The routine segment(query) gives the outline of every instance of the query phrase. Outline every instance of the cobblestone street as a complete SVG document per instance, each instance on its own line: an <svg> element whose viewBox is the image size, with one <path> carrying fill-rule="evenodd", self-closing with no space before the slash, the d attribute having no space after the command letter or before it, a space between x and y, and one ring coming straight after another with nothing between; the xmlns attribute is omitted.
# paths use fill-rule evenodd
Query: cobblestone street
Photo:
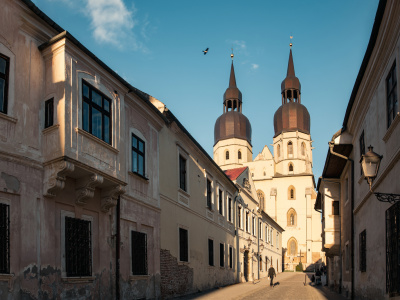
<svg viewBox="0 0 400 300"><path fill-rule="evenodd" d="M311 285L308 276L306 285L304 285L305 279L305 273L287 273L279 273L273 282L278 283L274 288L269 286L269 279L263 278L258 284L248 283L243 283L230 286L181 298L179 299L221 299L226 300L230 299L234 300L243 299L249 300L260 299L318 299L323 300L327 299L332 300L342 300L347 299L331 291L326 287Z"/></svg>

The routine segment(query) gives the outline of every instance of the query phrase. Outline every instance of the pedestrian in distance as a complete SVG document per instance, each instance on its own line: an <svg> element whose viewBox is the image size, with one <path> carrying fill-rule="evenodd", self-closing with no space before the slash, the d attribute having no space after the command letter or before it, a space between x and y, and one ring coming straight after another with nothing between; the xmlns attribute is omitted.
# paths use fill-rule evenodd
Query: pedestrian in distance
<svg viewBox="0 0 400 300"><path fill-rule="evenodd" d="M274 287L273 280L276 275L275 269L274 268L272 264L271 265L271 266L268 271L268 277L270 277L270 286Z"/></svg>

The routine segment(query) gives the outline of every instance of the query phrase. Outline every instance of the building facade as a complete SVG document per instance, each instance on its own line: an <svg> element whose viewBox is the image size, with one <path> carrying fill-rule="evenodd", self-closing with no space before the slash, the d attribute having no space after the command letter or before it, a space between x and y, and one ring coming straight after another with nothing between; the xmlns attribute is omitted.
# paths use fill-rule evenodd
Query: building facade
<svg viewBox="0 0 400 300"><path fill-rule="evenodd" d="M315 209L323 211L323 247L327 255L328 283L343 294L356 299L398 299L400 295L399 233L400 203L393 200L400 192L399 178L400 170L400 130L399 123L400 119L398 102L399 88L398 79L400 75L398 64L400 57L400 2L392 0L381 0L379 2L369 43L352 92L341 129L333 135L325 163L323 174L318 183L318 195ZM360 160L368 151L368 146L373 146L373 151L382 156L377 175L370 188L361 169Z"/></svg>
<svg viewBox="0 0 400 300"><path fill-rule="evenodd" d="M252 155L251 134L251 126L249 120L242 114L242 93L237 89L234 71L232 62L229 86L224 95L224 107L223 114L216 120L214 135L214 159L223 170L240 167L248 166L256 191L255 196L262 200L260 206L262 211L272 218L284 231L282 235L282 263L278 269L283 270L293 270L301 262L304 267L320 264L324 261L321 244L320 213L316 212L313 208L316 197L314 177L312 171L312 143L310 133L310 116L305 106L301 104L301 88L299 79L295 76L292 51L290 51L287 75L283 81L281 90L282 104L275 113L274 120L275 135L273 139L274 156L266 145L253 161Z"/></svg>
<svg viewBox="0 0 400 300"><path fill-rule="evenodd" d="M147 96L128 84L73 37L52 21L30 1L2 1L0 16L0 207L1 248L0 253L0 294L16 299L53 299L60 297L67 299L86 298L107 299L160 298L160 217L158 135L165 121L161 113L148 101Z"/></svg>

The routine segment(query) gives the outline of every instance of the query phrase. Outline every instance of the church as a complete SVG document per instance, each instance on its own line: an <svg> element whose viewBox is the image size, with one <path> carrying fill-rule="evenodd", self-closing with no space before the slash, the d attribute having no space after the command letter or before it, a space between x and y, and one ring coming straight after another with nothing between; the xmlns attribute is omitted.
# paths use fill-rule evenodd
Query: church
<svg viewBox="0 0 400 300"><path fill-rule="evenodd" d="M282 270L293 270L301 262L304 269L308 267L313 268L324 261L324 256L322 251L321 226L321 214L313 209L316 197L314 176L312 170L312 142L310 132L310 116L308 110L301 102L301 84L295 73L291 44L290 49L287 74L281 85L281 96L282 104L274 114L273 154L267 145L253 160L253 151L251 141L251 124L247 117L242 113L242 94L237 87L233 63L232 61L229 86L224 95L224 108L223 113L216 121L214 131L214 139L213 158L220 168L226 172L233 169L248 167L255 187L261 211L265 212L284 229L282 236Z"/></svg>

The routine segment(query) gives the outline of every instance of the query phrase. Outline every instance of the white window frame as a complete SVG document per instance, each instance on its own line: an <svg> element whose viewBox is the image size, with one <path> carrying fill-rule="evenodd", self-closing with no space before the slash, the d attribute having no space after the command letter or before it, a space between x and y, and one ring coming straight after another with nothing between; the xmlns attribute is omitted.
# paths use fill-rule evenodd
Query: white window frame
<svg viewBox="0 0 400 300"><path fill-rule="evenodd" d="M227 191L225 192L226 198L226 208L227 214L226 212L228 222L233 223L234 215L234 210L233 208L234 204L232 195ZM231 206L230 211L229 213L229 199L231 202ZM230 212L231 219L230 221L229 219L229 214Z"/></svg>
<svg viewBox="0 0 400 300"><path fill-rule="evenodd" d="M207 203L207 180L211 182L211 207L209 209L212 211L214 211L215 205L215 198L214 181L212 176L207 173L206 172L205 179L205 185L206 203L206 208L208 208Z"/></svg>
<svg viewBox="0 0 400 300"><path fill-rule="evenodd" d="M7 47L4 44L0 42L0 53L8 57L9 59L9 63L8 84L7 105L7 114L0 113L1 116L6 116L10 117L15 118L16 116L14 112L15 96L15 72L16 68L15 63L15 54Z"/></svg>
<svg viewBox="0 0 400 300"><path fill-rule="evenodd" d="M178 190L182 192L187 194L189 197L190 193L190 188L189 175L187 174L190 174L190 166L189 162L190 156L189 152L188 152L179 145L177 145L177 186ZM186 191L180 188L180 176L179 159L181 155L186 161Z"/></svg>

